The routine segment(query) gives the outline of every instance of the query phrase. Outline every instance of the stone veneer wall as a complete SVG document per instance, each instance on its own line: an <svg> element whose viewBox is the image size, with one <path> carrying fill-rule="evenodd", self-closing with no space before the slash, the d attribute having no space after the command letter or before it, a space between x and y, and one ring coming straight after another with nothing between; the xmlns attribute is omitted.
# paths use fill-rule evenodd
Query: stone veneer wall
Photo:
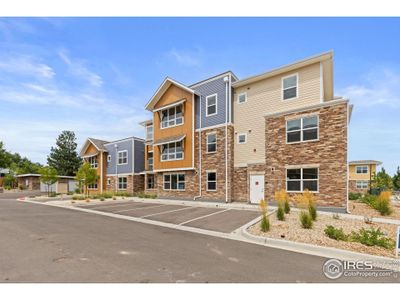
<svg viewBox="0 0 400 300"><path fill-rule="evenodd" d="M250 202L250 193L249 180L251 174L260 174L265 173L266 165L264 164L250 164L246 167L238 167L234 168L233 201L244 202Z"/></svg>
<svg viewBox="0 0 400 300"><path fill-rule="evenodd" d="M131 194L144 191L144 175L125 175L119 177L127 177L127 189L125 190L118 190L118 191L131 193ZM117 176L107 176L106 185L106 191L115 191ZM110 184L108 183L108 179L110 179Z"/></svg>
<svg viewBox="0 0 400 300"><path fill-rule="evenodd" d="M356 193L361 193L363 194L368 193L369 189L369 188L364 189L360 189L356 187L356 181L358 180L349 180L349 192Z"/></svg>
<svg viewBox="0 0 400 300"><path fill-rule="evenodd" d="M346 103L341 103L333 106L323 107L306 111L284 115L269 117L266 118L266 126L265 130L266 138L266 180L265 193L267 199L272 199L275 191L286 187L286 181L285 166L319 164L319 193L315 193L317 200L317 205L326 206L345 207L347 199L347 114L348 107ZM306 115L319 114L319 140L293 144L286 144L286 118ZM292 201L295 193L290 193Z"/></svg>

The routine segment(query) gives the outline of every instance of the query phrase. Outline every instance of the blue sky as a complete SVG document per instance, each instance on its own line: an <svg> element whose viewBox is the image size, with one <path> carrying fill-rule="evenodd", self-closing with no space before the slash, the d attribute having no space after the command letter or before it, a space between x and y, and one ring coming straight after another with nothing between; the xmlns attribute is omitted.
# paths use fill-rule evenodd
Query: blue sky
<svg viewBox="0 0 400 300"><path fill-rule="evenodd" d="M89 136L110 140L136 135L143 136L142 127L137 123L149 117L149 113L144 110L144 106L165 77L170 76L184 83L189 84L231 69L240 79L328 50L334 50L335 95L348 97L355 106L350 126L349 159L374 159L383 161L385 168L393 174L400 163L400 41L400 18L0 18L0 138L9 150L18 152L35 161L45 163L49 150L61 130L74 130L80 144Z"/></svg>

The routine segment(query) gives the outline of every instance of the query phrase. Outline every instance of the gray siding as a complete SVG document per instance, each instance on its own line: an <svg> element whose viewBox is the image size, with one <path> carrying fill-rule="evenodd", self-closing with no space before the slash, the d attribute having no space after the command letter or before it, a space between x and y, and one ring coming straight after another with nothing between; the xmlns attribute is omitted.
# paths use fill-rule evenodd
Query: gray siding
<svg viewBox="0 0 400 300"><path fill-rule="evenodd" d="M116 170L118 174L125 173L133 173L133 162L132 158L133 156L132 154L133 140L131 139L127 140L119 141L110 144L105 145L105 146L108 152L108 155L111 155L111 161L107 162L107 166L106 170L107 174L116 174ZM123 150L127 150L128 156L128 163L124 165L117 165L116 167L117 159L117 152L120 151L125 151ZM115 146L116 144L118 147L117 149Z"/></svg>
<svg viewBox="0 0 400 300"><path fill-rule="evenodd" d="M139 173L144 171L145 165L144 167L145 161L145 156L144 152L145 146L143 141L139 140L135 140L134 145L134 156L135 158L134 163L134 167L135 173Z"/></svg>
<svg viewBox="0 0 400 300"><path fill-rule="evenodd" d="M223 76L211 81L196 86L192 88L202 96L196 98L196 129L200 127L200 100L201 102L202 128L206 127L213 126L225 123L226 119L226 84L224 81ZM206 97L213 94L217 94L217 114L212 116L206 117Z"/></svg>

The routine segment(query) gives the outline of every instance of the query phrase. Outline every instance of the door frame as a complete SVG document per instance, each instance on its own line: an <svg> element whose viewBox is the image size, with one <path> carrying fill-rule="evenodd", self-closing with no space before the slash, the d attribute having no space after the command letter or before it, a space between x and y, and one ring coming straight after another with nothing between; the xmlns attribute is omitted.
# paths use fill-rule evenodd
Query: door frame
<svg viewBox="0 0 400 300"><path fill-rule="evenodd" d="M251 204L252 204L251 199L251 176L255 175L262 176L264 177L263 186L264 184L264 188L263 199L265 196L265 172L263 171L253 171L248 173L248 203Z"/></svg>

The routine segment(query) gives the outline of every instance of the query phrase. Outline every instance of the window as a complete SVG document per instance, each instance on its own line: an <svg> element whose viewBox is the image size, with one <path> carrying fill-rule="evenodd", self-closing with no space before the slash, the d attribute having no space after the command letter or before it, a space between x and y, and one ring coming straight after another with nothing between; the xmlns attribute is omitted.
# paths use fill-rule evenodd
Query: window
<svg viewBox="0 0 400 300"><path fill-rule="evenodd" d="M217 94L215 94L206 97L206 114L207 118L209 116L216 115L217 113Z"/></svg>
<svg viewBox="0 0 400 300"><path fill-rule="evenodd" d="M167 174L169 175L164 175L164 190L185 190L185 175L183 174Z"/></svg>
<svg viewBox="0 0 400 300"><path fill-rule="evenodd" d="M237 100L239 104L245 103L247 100L247 93L243 92L245 93L240 93L238 96Z"/></svg>
<svg viewBox="0 0 400 300"><path fill-rule="evenodd" d="M217 176L215 171L207 171L207 191L216 191L217 189Z"/></svg>
<svg viewBox="0 0 400 300"><path fill-rule="evenodd" d="M147 161L148 169L151 169L149 170L153 169L153 152L149 152L148 155Z"/></svg>
<svg viewBox="0 0 400 300"><path fill-rule="evenodd" d="M356 188L359 189L367 189L369 184L368 185L368 181L364 180L357 180L356 183Z"/></svg>
<svg viewBox="0 0 400 300"><path fill-rule="evenodd" d="M183 153L182 142L175 142L163 145L162 146L161 157L161 161L179 160L183 159Z"/></svg>
<svg viewBox="0 0 400 300"><path fill-rule="evenodd" d="M161 113L161 128L166 128L175 126L183 124L183 118L182 105L178 105L178 106L163 110Z"/></svg>
<svg viewBox="0 0 400 300"><path fill-rule="evenodd" d="M90 184L88 185L88 189L93 190L99 189L98 188L97 180L94 184Z"/></svg>
<svg viewBox="0 0 400 300"><path fill-rule="evenodd" d="M121 190L126 190L127 188L127 177L118 177L118 189Z"/></svg>
<svg viewBox="0 0 400 300"><path fill-rule="evenodd" d="M124 151L118 151L118 165L120 165L127 164L128 162L128 151L126 150L122 150Z"/></svg>
<svg viewBox="0 0 400 300"><path fill-rule="evenodd" d="M240 144L245 144L247 141L247 134L238 134L237 143Z"/></svg>
<svg viewBox="0 0 400 300"><path fill-rule="evenodd" d="M359 174L368 174L368 166L356 166L356 173Z"/></svg>
<svg viewBox="0 0 400 300"><path fill-rule="evenodd" d="M318 183L319 179L318 168L296 168L292 169L286 169L286 183L288 192L302 192L306 190L312 191L314 192L318 192Z"/></svg>
<svg viewBox="0 0 400 300"><path fill-rule="evenodd" d="M148 174L147 177L146 188L149 189L154 189L154 185L155 183L154 178L154 174Z"/></svg>
<svg viewBox="0 0 400 300"><path fill-rule="evenodd" d="M295 75L293 75L282 78L282 86L283 100L294 99L292 98L297 98L298 76L297 74Z"/></svg>
<svg viewBox="0 0 400 300"><path fill-rule="evenodd" d="M289 143L316 140L318 139L318 116L312 116L308 117L305 117L297 119L289 120L286 121L286 142Z"/></svg>
<svg viewBox="0 0 400 300"><path fill-rule="evenodd" d="M146 128L146 140L152 140L153 138L153 125L148 125Z"/></svg>
<svg viewBox="0 0 400 300"><path fill-rule="evenodd" d="M107 155L107 162L111 162L111 155Z"/></svg>
<svg viewBox="0 0 400 300"><path fill-rule="evenodd" d="M217 138L215 133L211 134L208 134L207 137L207 153L211 153L216 152L217 144L216 138Z"/></svg>
<svg viewBox="0 0 400 300"><path fill-rule="evenodd" d="M89 163L91 168L96 169L97 169L98 165L97 160L97 156L91 156L93 157L89 157L88 160Z"/></svg>
<svg viewBox="0 0 400 300"><path fill-rule="evenodd" d="M111 178L107 178L107 185L111 185L112 181L111 182Z"/></svg>

